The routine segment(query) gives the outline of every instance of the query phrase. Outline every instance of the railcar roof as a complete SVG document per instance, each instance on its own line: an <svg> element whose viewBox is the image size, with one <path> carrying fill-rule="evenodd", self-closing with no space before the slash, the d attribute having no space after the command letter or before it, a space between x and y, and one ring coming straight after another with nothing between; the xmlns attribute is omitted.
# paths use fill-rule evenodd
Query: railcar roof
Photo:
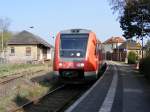
<svg viewBox="0 0 150 112"><path fill-rule="evenodd" d="M83 34L92 32L90 31L92 30L82 29L67 29L69 30L64 30L59 33L64 34L74 34L72 33L78 34L79 32L79 34L83 33Z"/></svg>

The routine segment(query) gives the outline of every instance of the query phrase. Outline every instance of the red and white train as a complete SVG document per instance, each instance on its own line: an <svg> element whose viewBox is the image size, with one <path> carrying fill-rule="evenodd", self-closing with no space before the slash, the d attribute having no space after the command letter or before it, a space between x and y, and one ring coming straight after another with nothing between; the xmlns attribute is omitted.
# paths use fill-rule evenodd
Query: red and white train
<svg viewBox="0 0 150 112"><path fill-rule="evenodd" d="M54 76L64 81L74 81L83 82L86 80L98 79L98 73L103 62L102 52L101 48L101 44L100 41L97 40L95 33L89 30L83 29L68 29L70 30L65 30L58 33L56 37L55 44L54 62L53 65Z"/></svg>

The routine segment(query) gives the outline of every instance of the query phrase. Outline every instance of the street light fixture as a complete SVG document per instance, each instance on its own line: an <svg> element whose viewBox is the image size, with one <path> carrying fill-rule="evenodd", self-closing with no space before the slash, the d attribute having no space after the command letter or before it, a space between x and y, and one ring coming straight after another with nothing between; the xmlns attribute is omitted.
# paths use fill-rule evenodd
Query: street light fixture
<svg viewBox="0 0 150 112"><path fill-rule="evenodd" d="M33 26L28 27L32 29L35 27Z"/></svg>

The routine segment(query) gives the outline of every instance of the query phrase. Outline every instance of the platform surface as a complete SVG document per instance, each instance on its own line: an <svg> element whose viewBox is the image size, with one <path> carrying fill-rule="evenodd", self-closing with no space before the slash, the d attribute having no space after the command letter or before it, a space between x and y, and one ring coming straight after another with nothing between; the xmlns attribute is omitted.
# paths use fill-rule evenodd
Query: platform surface
<svg viewBox="0 0 150 112"><path fill-rule="evenodd" d="M64 112L150 112L150 83L140 74L135 70L129 66L125 64L114 62L108 62L108 67L104 74L91 88L74 103Z"/></svg>

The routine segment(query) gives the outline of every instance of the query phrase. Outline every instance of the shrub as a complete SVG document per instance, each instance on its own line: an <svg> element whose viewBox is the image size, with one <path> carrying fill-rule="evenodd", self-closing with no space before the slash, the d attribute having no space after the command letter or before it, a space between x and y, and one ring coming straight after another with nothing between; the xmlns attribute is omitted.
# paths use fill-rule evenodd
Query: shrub
<svg viewBox="0 0 150 112"><path fill-rule="evenodd" d="M140 73L144 74L146 77L150 78L150 56L148 56L140 60L139 67L139 69Z"/></svg>
<svg viewBox="0 0 150 112"><path fill-rule="evenodd" d="M136 56L135 52L131 51L130 51L128 55L128 63L131 64L135 64L136 62Z"/></svg>

